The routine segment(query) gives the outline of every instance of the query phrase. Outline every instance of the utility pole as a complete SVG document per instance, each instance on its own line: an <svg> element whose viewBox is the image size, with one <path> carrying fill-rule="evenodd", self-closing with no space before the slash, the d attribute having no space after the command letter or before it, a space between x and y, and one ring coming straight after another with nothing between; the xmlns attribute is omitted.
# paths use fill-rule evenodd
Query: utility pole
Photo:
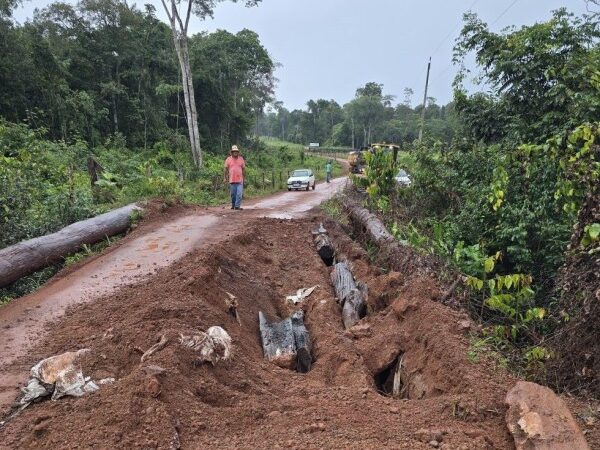
<svg viewBox="0 0 600 450"><path fill-rule="evenodd" d="M419 142L423 141L422 140L424 126L425 120L425 111L427 98L428 88L429 79L431 64L431 58L430 56L428 64L426 80L424 96L423 103L423 107L421 115L421 121L419 133Z"/></svg>

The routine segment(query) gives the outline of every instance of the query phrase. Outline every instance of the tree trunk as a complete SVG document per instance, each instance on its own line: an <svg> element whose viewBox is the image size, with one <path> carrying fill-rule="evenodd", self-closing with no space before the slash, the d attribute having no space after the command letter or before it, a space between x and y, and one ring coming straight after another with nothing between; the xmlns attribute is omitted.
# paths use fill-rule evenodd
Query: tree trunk
<svg viewBox="0 0 600 450"><path fill-rule="evenodd" d="M177 56L180 64L185 105L186 109L186 116L189 136L193 159L196 166L201 167L203 162L202 157L202 152L200 144L197 114L193 81L190 64L187 37L178 33L173 23L172 28Z"/></svg>
<svg viewBox="0 0 600 450"><path fill-rule="evenodd" d="M344 205L353 221L359 223L365 230L369 238L380 248L385 248L390 245L399 245L395 238L389 232L381 221L373 214L366 209L359 205L349 201L345 201Z"/></svg>
<svg viewBox="0 0 600 450"><path fill-rule="evenodd" d="M46 267L77 251L85 244L92 244L114 235L119 234L127 230L130 224L130 214L141 208L134 203L126 206L92 218L72 224L55 233L25 241L0 250L0 287L6 286L31 273Z"/></svg>
<svg viewBox="0 0 600 450"><path fill-rule="evenodd" d="M302 311L298 311L290 317L278 322L268 323L263 313L259 311L259 325L264 355L266 359L272 362L280 367L304 373L310 370L312 362L310 337L308 332L303 323L303 315Z"/></svg>
<svg viewBox="0 0 600 450"><path fill-rule="evenodd" d="M299 310L291 316L293 334L297 352L297 358L296 371L302 373L306 373L310 370L312 365L311 346L310 336L303 322L304 314L302 310Z"/></svg>
<svg viewBox="0 0 600 450"><path fill-rule="evenodd" d="M364 316L366 312L365 301L363 293L357 286L350 270L346 262L339 262L334 266L334 270L331 274L331 280L333 285L339 302L342 306L342 319L346 329L350 328Z"/></svg>
<svg viewBox="0 0 600 450"><path fill-rule="evenodd" d="M323 261L327 266L331 266L333 262L335 252L333 244L331 240L327 234L322 233L317 235L316 235L314 240L316 245L317 252Z"/></svg>

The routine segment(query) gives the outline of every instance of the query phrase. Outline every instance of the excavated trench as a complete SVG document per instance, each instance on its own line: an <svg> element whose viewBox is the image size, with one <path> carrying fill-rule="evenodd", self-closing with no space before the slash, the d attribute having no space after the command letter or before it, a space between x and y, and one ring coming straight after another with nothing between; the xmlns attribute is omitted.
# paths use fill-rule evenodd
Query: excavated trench
<svg viewBox="0 0 600 450"><path fill-rule="evenodd" d="M405 282L402 274L388 273L370 264L367 253L335 223L325 223L337 249L349 263L355 277L368 285L367 316L345 330L330 278L332 267L317 254L311 232L322 218L311 221L257 220L241 234L205 253L192 253L145 282L125 288L94 303L80 306L52 327L48 337L27 359L18 362L24 369L46 356L84 347L92 350L83 362L84 373L94 379L114 377L117 382L85 397L35 404L0 429L0 440L9 448L25 448L87 446L164 448L217 447L224 448L291 447L360 447L429 448L430 435L438 436L448 448L511 448L511 441L503 421L507 379L485 364L474 365L466 359L468 343L463 330L456 325L465 318L434 302L437 287L427 280ZM278 366L264 359L258 316L260 310L271 323L288 318L300 308L312 343L309 368L301 373ZM176 345L177 335L205 329L218 324L232 336L233 360L225 363L195 365L195 352ZM148 391L147 364L164 368L158 396ZM161 335L169 336L169 344L142 365L138 349L150 348ZM285 301L286 296L309 286L319 286L303 303L295 307ZM237 298L238 322L226 305L229 293ZM306 369L306 355L301 353L300 364Z"/></svg>

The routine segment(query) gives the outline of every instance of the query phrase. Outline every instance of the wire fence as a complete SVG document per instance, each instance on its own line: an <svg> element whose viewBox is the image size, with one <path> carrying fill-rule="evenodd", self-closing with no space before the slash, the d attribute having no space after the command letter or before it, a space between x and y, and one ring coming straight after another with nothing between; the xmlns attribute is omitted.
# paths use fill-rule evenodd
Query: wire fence
<svg viewBox="0 0 600 450"><path fill-rule="evenodd" d="M255 170L247 172L244 182L245 189L249 189L257 191L274 191L286 189L288 180L294 169L266 169L264 170ZM211 181L212 189L215 194L220 191L226 190L230 187L222 175L214 175ZM312 170L317 181L325 178L325 168L317 166L313 167L305 167Z"/></svg>

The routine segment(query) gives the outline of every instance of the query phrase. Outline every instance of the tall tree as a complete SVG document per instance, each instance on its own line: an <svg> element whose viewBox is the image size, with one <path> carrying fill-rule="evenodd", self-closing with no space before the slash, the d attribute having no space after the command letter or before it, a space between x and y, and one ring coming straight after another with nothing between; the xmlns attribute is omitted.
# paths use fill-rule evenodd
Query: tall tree
<svg viewBox="0 0 600 450"><path fill-rule="evenodd" d="M193 158L195 163L198 167L202 166L202 149L201 149L194 89L190 61L188 43L188 28L191 15L194 14L202 19L213 16L214 9L217 3L224 0L161 0L166 13L168 17L173 35L174 43L181 69L182 81L190 142ZM260 0L245 0L246 6L255 6ZM179 8L181 4L186 4L185 13L182 18L179 12ZM232 0L235 4L239 0Z"/></svg>

